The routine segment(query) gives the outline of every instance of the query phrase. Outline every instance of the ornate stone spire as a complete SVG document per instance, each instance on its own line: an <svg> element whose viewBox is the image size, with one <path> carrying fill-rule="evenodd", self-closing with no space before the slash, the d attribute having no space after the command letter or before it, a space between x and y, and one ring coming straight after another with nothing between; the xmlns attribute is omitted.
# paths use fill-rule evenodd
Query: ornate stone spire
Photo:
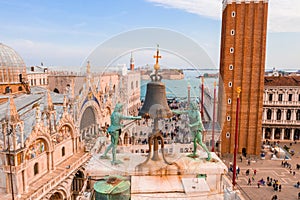
<svg viewBox="0 0 300 200"><path fill-rule="evenodd" d="M36 122L39 123L41 119L40 114L41 113L40 110L40 105L39 104L35 104L34 106L36 109Z"/></svg>
<svg viewBox="0 0 300 200"><path fill-rule="evenodd" d="M63 109L65 113L67 110L67 99L66 95L64 95L63 104Z"/></svg>
<svg viewBox="0 0 300 200"><path fill-rule="evenodd" d="M87 61L86 72L86 84L88 88L91 87L91 86L93 82L92 78L91 71L90 61Z"/></svg>
<svg viewBox="0 0 300 200"><path fill-rule="evenodd" d="M46 95L45 110L51 111L55 109L54 108L50 92L48 89Z"/></svg>
<svg viewBox="0 0 300 200"><path fill-rule="evenodd" d="M90 75L90 61L87 61L87 67L86 71L87 75Z"/></svg>
<svg viewBox="0 0 300 200"><path fill-rule="evenodd" d="M9 96L9 103L8 107L9 105L7 116L7 120L10 122L14 123L20 121L20 119L15 105L13 97Z"/></svg>

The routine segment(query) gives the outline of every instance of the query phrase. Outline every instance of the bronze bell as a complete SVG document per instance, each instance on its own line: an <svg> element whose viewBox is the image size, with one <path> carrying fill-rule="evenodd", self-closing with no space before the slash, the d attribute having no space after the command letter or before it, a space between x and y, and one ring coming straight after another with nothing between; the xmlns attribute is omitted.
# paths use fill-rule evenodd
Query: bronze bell
<svg viewBox="0 0 300 200"><path fill-rule="evenodd" d="M152 81L147 84L147 90L145 100L143 106L140 111L138 115L143 117L145 118L160 119L165 118L169 118L173 115L167 103L166 95L165 84L161 82L162 76L157 73L160 68L158 61L159 57L160 58L158 46L157 49L157 54L153 57L156 58L156 64L154 65L155 73L155 74L150 75L151 80Z"/></svg>
<svg viewBox="0 0 300 200"><path fill-rule="evenodd" d="M152 81L147 84L147 90L145 100L143 106L139 112L138 116L153 118L151 119L157 118L161 119L162 118L169 118L173 115L167 103L166 95L165 84L159 81Z"/></svg>

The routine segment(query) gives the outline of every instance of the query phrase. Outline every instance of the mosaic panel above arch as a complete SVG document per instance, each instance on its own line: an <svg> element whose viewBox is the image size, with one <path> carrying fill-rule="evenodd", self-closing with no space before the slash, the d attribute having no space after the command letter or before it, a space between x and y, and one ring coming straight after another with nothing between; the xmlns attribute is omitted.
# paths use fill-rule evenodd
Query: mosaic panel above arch
<svg viewBox="0 0 300 200"><path fill-rule="evenodd" d="M46 142L42 139L38 139L36 140L29 146L27 152L26 150L25 159L28 160L32 159L45 152L45 150Z"/></svg>
<svg viewBox="0 0 300 200"><path fill-rule="evenodd" d="M72 129L71 127L67 125L63 125L56 134L54 138L51 140L56 144L61 143L62 141L70 139L72 134Z"/></svg>

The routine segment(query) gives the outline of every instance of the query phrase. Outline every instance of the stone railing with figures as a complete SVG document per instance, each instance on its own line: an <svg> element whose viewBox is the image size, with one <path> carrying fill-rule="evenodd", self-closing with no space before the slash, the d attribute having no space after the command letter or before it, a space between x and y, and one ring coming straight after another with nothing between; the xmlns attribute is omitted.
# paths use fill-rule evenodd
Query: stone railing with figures
<svg viewBox="0 0 300 200"><path fill-rule="evenodd" d="M47 183L41 187L39 188L32 194L28 197L25 199L32 200L36 200L40 199L52 189L58 185L65 179L71 175L79 166L88 161L91 157L91 155L90 154L86 154L69 166L65 168L63 172L61 173L56 177L52 179Z"/></svg>

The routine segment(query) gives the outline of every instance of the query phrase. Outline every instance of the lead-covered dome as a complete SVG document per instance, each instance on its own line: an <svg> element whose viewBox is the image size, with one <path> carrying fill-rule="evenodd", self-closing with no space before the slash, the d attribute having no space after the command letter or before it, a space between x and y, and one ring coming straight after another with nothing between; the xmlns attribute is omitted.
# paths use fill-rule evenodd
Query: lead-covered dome
<svg viewBox="0 0 300 200"><path fill-rule="evenodd" d="M20 74L22 74L22 76L21 77L25 78L26 76L26 66L23 60L17 52L13 49L1 43L0 44L0 82L5 83L20 82Z"/></svg>

